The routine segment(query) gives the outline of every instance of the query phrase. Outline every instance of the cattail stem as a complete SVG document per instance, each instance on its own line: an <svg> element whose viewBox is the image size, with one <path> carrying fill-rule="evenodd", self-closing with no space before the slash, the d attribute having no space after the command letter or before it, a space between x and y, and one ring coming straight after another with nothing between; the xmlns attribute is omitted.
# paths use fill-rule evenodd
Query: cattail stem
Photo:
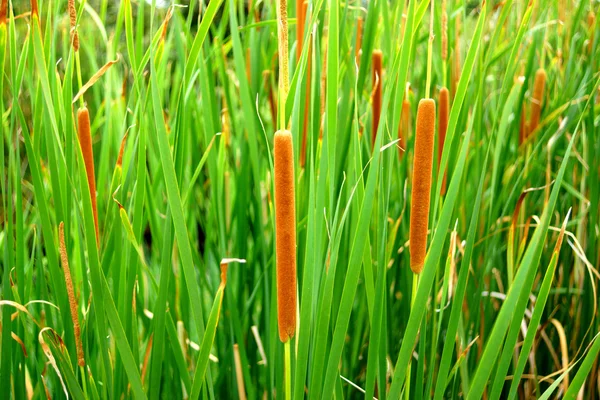
<svg viewBox="0 0 600 400"><path fill-rule="evenodd" d="M541 109L547 75L543 68L539 68L536 72L535 76L531 108L531 113L528 132L528 135L532 133L537 127L540 121Z"/></svg>
<svg viewBox="0 0 600 400"><path fill-rule="evenodd" d="M97 245L99 246L99 239L98 218L96 196L96 186L95 179L94 162L91 136L89 110L85 107L79 109L77 116L78 116L78 136L85 165L91 199L92 208L95 225L95 232Z"/></svg>
<svg viewBox="0 0 600 400"><path fill-rule="evenodd" d="M447 0L442 0L442 26L441 53L443 64L442 68L443 72L443 83L445 87L447 84L447 72L446 67L448 51L448 26L447 22L448 18L447 11Z"/></svg>
<svg viewBox="0 0 600 400"><path fill-rule="evenodd" d="M274 169L276 236L277 299L278 305L278 315L279 335L282 342L287 342L294 336L296 327L296 227L295 204L295 185L294 164L292 136L290 131L280 131L275 132L274 143Z"/></svg>
<svg viewBox="0 0 600 400"><path fill-rule="evenodd" d="M447 129L448 123L449 112L450 106L449 93L448 88L444 87L440 90L439 97L438 129L438 172L440 167L443 151ZM445 194L446 188L446 171L444 171L441 193L442 195Z"/></svg>
<svg viewBox="0 0 600 400"><path fill-rule="evenodd" d="M382 100L382 51L378 49L374 50L372 55L373 73L373 83L372 106L373 111L372 120L372 130L371 145L374 146L380 121Z"/></svg>
<svg viewBox="0 0 600 400"><path fill-rule="evenodd" d="M278 0L277 14L278 24L278 41L279 63L279 87L280 129L285 129L286 125L285 120L285 114L287 95L289 88L289 71L288 48L288 28L287 5L287 0Z"/></svg>
<svg viewBox="0 0 600 400"><path fill-rule="evenodd" d="M64 234L64 223L60 221L59 228L59 246L61 261L62 262L70 309L74 330L75 340L78 364L81 368L85 366L85 360L83 350L79 320L77 308L77 302L75 297L72 279L68 259L68 254L66 248Z"/></svg>
<svg viewBox="0 0 600 400"><path fill-rule="evenodd" d="M410 229L410 267L415 274L419 274L423 267L426 256L430 201L432 166L434 142L435 114L435 102L431 99L422 99L418 106L415 141L411 202Z"/></svg>

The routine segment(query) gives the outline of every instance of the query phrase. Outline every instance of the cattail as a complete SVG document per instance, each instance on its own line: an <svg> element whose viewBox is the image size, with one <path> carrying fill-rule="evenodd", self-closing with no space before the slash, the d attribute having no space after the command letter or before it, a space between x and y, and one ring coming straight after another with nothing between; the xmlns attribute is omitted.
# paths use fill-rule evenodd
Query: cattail
<svg viewBox="0 0 600 400"><path fill-rule="evenodd" d="M408 138L408 134L410 127L410 114L411 112L410 103L408 99L408 93L404 98L402 105L401 116L401 120L398 132L398 138L400 141L399 155L400 159L402 159L407 143Z"/></svg>
<svg viewBox="0 0 600 400"><path fill-rule="evenodd" d="M457 88L461 73L460 40L461 21L460 17L461 15L460 13L456 15L455 26L455 44L453 61L453 69L452 73L454 86L453 87L453 93L456 93Z"/></svg>
<svg viewBox="0 0 600 400"><path fill-rule="evenodd" d="M36 16L39 17L39 11L38 7L37 0L31 0L31 12L32 16Z"/></svg>
<svg viewBox="0 0 600 400"><path fill-rule="evenodd" d="M543 98L547 74L543 68L539 68L536 72L535 76L531 108L531 113L528 131L528 135L536 129L539 123L541 113L541 109Z"/></svg>
<svg viewBox="0 0 600 400"><path fill-rule="evenodd" d="M438 126L438 170L439 170L443 152L448 123L449 109L450 108L449 101L449 92L447 88L443 87L440 91L439 96L439 103ZM444 175L442 185L441 193L445 195L446 189L446 173L444 170Z"/></svg>
<svg viewBox="0 0 600 400"><path fill-rule="evenodd" d="M428 225L430 204L431 181L434 140L435 116L435 102L431 99L424 99L419 102L417 114L413 169L413 174L411 200L410 231L410 267L415 274L419 274L423 267L426 254Z"/></svg>
<svg viewBox="0 0 600 400"><path fill-rule="evenodd" d="M5 25L7 20L7 18L8 0L0 0L0 25Z"/></svg>
<svg viewBox="0 0 600 400"><path fill-rule="evenodd" d="M306 82L306 86L305 103L303 120L302 131L302 144L300 158L300 166L302 169L305 165L306 159L307 133L309 121L310 106L311 92L311 85L312 63L311 56L312 46L309 40L308 49L307 71ZM305 0L304 5L306 7L308 3Z"/></svg>
<svg viewBox="0 0 600 400"><path fill-rule="evenodd" d="M374 145L380 120L382 97L382 53L380 49L374 50L372 55L373 71L373 88L372 101L373 105L372 126L372 147Z"/></svg>
<svg viewBox="0 0 600 400"><path fill-rule="evenodd" d="M74 330L78 363L80 367L85 367L85 362L82 343L77 307L77 302L75 298L74 290L68 260L68 256L65 244L64 233L64 223L60 221L59 228L59 241L61 261L62 262L70 309Z"/></svg>
<svg viewBox="0 0 600 400"><path fill-rule="evenodd" d="M90 193L95 226L96 240L98 246L99 244L99 239L98 218L96 198L96 190L92 142L90 128L90 121L89 112L86 107L81 107L78 112L78 126L79 128L78 135L86 170L89 189Z"/></svg>
<svg viewBox="0 0 600 400"><path fill-rule="evenodd" d="M72 44L74 50L76 53L79 49L79 39L77 31L76 23L77 17L77 12L75 6L75 0L68 0L68 8L70 23L70 32Z"/></svg>
<svg viewBox="0 0 600 400"><path fill-rule="evenodd" d="M123 137L121 142L117 160L116 165L117 167L122 168L122 161L125 147L128 134L129 131L127 131Z"/></svg>
<svg viewBox="0 0 600 400"><path fill-rule="evenodd" d="M296 327L296 227L295 204L295 184L293 148L291 132L280 130L275 133L274 142L274 170L276 234L276 258L278 315L279 335L282 342L286 342L294 336Z"/></svg>
<svg viewBox="0 0 600 400"><path fill-rule="evenodd" d="M357 20L357 31L356 35L355 54L356 64L360 66L360 56L362 52L362 48L361 50L362 45L363 27L363 19L360 15Z"/></svg>
<svg viewBox="0 0 600 400"><path fill-rule="evenodd" d="M304 35L306 15L306 4L305 6L306 1L300 0L296 0L296 6L297 28L297 44L296 51L297 61L299 61L303 49Z"/></svg>

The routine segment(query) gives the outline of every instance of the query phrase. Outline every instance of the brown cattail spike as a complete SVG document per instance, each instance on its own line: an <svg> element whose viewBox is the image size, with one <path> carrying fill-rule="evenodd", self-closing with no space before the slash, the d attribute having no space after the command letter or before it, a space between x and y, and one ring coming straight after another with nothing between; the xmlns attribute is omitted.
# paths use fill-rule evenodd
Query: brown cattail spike
<svg viewBox="0 0 600 400"><path fill-rule="evenodd" d="M435 116L435 102L431 99L424 99L419 102L417 116L413 168L410 225L410 267L415 274L419 274L423 267L426 255L428 226L432 172L432 166L434 142Z"/></svg>
<svg viewBox="0 0 600 400"><path fill-rule="evenodd" d="M380 49L374 50L372 55L373 69L373 97L372 101L373 105L372 128L372 147L374 145L380 120L382 97L382 53Z"/></svg>
<svg viewBox="0 0 600 400"><path fill-rule="evenodd" d="M121 167L122 167L122 163L123 155L128 135L128 130L123 137L121 142L117 160L116 165L116 166Z"/></svg>
<svg viewBox="0 0 600 400"><path fill-rule="evenodd" d="M280 341L286 342L294 336L296 327L296 227L295 204L295 184L293 148L291 131L279 131L275 132L274 143L274 170L276 234L276 261L277 283L278 321Z"/></svg>
<svg viewBox="0 0 600 400"><path fill-rule="evenodd" d="M78 52L79 48L79 39L77 31L76 23L77 17L77 13L74 0L68 0L68 9L70 21L70 29L71 39L74 51Z"/></svg>
<svg viewBox="0 0 600 400"><path fill-rule="evenodd" d="M547 75L546 74L545 69L541 68L536 71L534 83L532 100L531 109L531 113L529 125L529 134L534 131L537 127L540 121L541 109L543 98L546 80Z"/></svg>
<svg viewBox="0 0 600 400"><path fill-rule="evenodd" d="M74 332L76 344L76 348L78 363L80 367L85 367L85 362L81 338L80 326L79 321L77 307L77 302L75 298L74 290L68 260L68 256L65 244L64 231L64 223L60 221L59 228L59 241L61 261L62 262L70 309L70 311L74 328Z"/></svg>
<svg viewBox="0 0 600 400"><path fill-rule="evenodd" d="M362 47L363 25L363 19L360 15L357 20L357 30L356 37L355 52L356 64L360 66L360 56L362 51L361 47Z"/></svg>
<svg viewBox="0 0 600 400"><path fill-rule="evenodd" d="M31 12L32 16L38 16L39 18L39 12L37 0L31 0Z"/></svg>
<svg viewBox="0 0 600 400"><path fill-rule="evenodd" d="M78 114L78 135L86 170L90 194L95 225L95 229L97 245L99 245L99 239L98 218L96 198L96 190L93 153L90 126L90 120L88 108L84 107L79 109Z"/></svg>
<svg viewBox="0 0 600 400"><path fill-rule="evenodd" d="M0 25L5 25L7 20L8 0L0 0Z"/></svg>

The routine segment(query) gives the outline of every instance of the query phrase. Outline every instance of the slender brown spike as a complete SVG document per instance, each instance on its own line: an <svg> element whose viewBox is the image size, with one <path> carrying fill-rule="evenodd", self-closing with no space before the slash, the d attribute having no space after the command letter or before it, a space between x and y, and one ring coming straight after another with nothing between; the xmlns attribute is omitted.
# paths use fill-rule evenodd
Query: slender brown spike
<svg viewBox="0 0 600 400"><path fill-rule="evenodd" d="M273 88L271 84L270 74L270 70L263 70L263 77L265 81L265 85L268 95L268 99L271 113L272 121L273 125L276 125L277 121L277 103L274 94Z"/></svg>
<svg viewBox="0 0 600 400"><path fill-rule="evenodd" d="M296 243L295 184L293 148L291 131L279 131L275 132L274 143L274 172L275 202L276 244L277 299L278 307L278 323L280 340L285 343L294 336L296 327Z"/></svg>
<svg viewBox="0 0 600 400"><path fill-rule="evenodd" d="M288 39L288 25L287 4L287 0L278 0L277 14L278 24L278 41L279 63L279 88L280 98L286 99L289 89L289 80Z"/></svg>
<svg viewBox="0 0 600 400"><path fill-rule="evenodd" d="M357 31L356 35L355 54L356 64L360 66L360 57L362 50L363 25L363 19L360 15L357 19Z"/></svg>
<svg viewBox="0 0 600 400"><path fill-rule="evenodd" d="M435 115L435 103L433 99L422 99L419 103L417 114L412 183L409 245L410 253L410 267L415 274L419 274L423 267L426 255L428 226L432 175L432 167L434 143Z"/></svg>
<svg viewBox="0 0 600 400"><path fill-rule="evenodd" d="M408 134L410 127L410 114L411 112L410 103L406 96L405 97L402 103L401 117L401 121L399 126L398 135L398 139L400 140L399 157L401 160L407 147Z"/></svg>
<svg viewBox="0 0 600 400"><path fill-rule="evenodd" d="M70 311L74 328L74 332L76 344L76 348L78 363L80 367L85 367L85 360L83 350L79 320L77 308L77 300L76 302L68 259L68 255L65 244L64 231L64 223L60 221L59 228L59 247L64 274L70 308Z"/></svg>
<svg viewBox="0 0 600 400"><path fill-rule="evenodd" d="M380 121L382 97L382 51L378 49L375 49L372 54L373 72L372 76L373 78L373 89L372 102L373 106L372 125L372 147L374 146Z"/></svg>
<svg viewBox="0 0 600 400"><path fill-rule="evenodd" d="M307 133L309 121L310 108L311 90L311 84L312 62L311 57L312 45L309 40L308 49L307 71L306 84L305 105L304 110L302 130L302 139L300 159L300 167L304 168L306 160Z"/></svg>
<svg viewBox="0 0 600 400"><path fill-rule="evenodd" d="M540 121L541 109L543 98L547 74L543 68L539 68L536 72L535 76L531 108L531 114L529 123L528 136L536 129Z"/></svg>
<svg viewBox="0 0 600 400"><path fill-rule="evenodd" d="M303 49L304 35L306 15L306 8L305 1L301 0L296 0L296 7L297 29L296 33L297 35L297 44L296 51L297 61L299 61Z"/></svg>
<svg viewBox="0 0 600 400"><path fill-rule="evenodd" d="M79 49L79 38L77 30L76 22L77 18L77 13L74 0L68 0L68 8L70 23L70 32L72 44L74 50L76 53Z"/></svg>
<svg viewBox="0 0 600 400"><path fill-rule="evenodd" d="M453 93L455 94L456 92L461 72L461 60L460 39L461 21L460 17L461 15L460 13L456 15L455 26L455 45L453 59L453 67L452 71L453 81Z"/></svg>
<svg viewBox="0 0 600 400"><path fill-rule="evenodd" d="M78 110L78 135L85 165L91 199L93 215L94 216L96 239L97 244L99 247L99 239L98 218L96 196L96 190L93 153L90 126L90 120L88 108L84 107Z"/></svg>
<svg viewBox="0 0 600 400"><path fill-rule="evenodd" d="M0 25L5 25L7 20L8 0L0 0Z"/></svg>
<svg viewBox="0 0 600 400"><path fill-rule="evenodd" d="M121 142L117 160L116 165L116 166L121 167L122 167L122 163L123 155L129 130L127 131L123 137Z"/></svg>
<svg viewBox="0 0 600 400"><path fill-rule="evenodd" d="M38 16L39 18L39 10L37 0L31 0L31 10L32 16Z"/></svg>

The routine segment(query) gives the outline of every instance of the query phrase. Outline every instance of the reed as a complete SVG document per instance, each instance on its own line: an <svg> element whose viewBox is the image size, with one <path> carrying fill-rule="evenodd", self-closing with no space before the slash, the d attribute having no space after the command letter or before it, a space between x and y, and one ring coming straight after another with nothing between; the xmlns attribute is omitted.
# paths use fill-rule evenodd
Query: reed
<svg viewBox="0 0 600 400"><path fill-rule="evenodd" d="M431 181L434 141L435 115L435 103L433 99L422 99L419 103L417 114L413 167L411 201L410 230L409 236L410 246L410 267L415 274L419 274L423 267L426 254L430 203Z"/></svg>
<svg viewBox="0 0 600 400"><path fill-rule="evenodd" d="M294 336L296 327L296 226L295 203L295 184L293 148L291 131L281 130L275 133L274 142L274 169L276 236L277 301L278 307L278 323L280 340L285 343Z"/></svg>
<svg viewBox="0 0 600 400"><path fill-rule="evenodd" d="M63 267L64 276L67 292L71 316L73 324L76 348L78 366L83 367L85 366L85 360L83 350L79 320L77 308L77 302L75 298L74 289L69 265L68 258L68 254L66 248L64 234L64 223L60 221L59 228L59 248L61 260Z"/></svg>
<svg viewBox="0 0 600 400"><path fill-rule="evenodd" d="M542 68L540 68L536 71L535 76L531 106L531 112L528 131L528 136L536 129L539 124L545 86L547 76L546 71Z"/></svg>
<svg viewBox="0 0 600 400"><path fill-rule="evenodd" d="M96 189L93 152L90 125L90 119L87 107L79 108L77 115L78 119L78 137L84 161L90 194L95 225L96 242L99 247L99 238L98 217L96 195Z"/></svg>
<svg viewBox="0 0 600 400"><path fill-rule="evenodd" d="M382 51L378 49L374 49L372 56L373 71L372 76L373 81L372 104L372 108L373 112L372 117L372 128L371 145L374 146L380 121L382 100Z"/></svg>
<svg viewBox="0 0 600 400"><path fill-rule="evenodd" d="M77 52L79 49L79 38L76 25L77 21L77 13L74 0L68 0L68 8L70 23L70 33L72 46L74 51Z"/></svg>

